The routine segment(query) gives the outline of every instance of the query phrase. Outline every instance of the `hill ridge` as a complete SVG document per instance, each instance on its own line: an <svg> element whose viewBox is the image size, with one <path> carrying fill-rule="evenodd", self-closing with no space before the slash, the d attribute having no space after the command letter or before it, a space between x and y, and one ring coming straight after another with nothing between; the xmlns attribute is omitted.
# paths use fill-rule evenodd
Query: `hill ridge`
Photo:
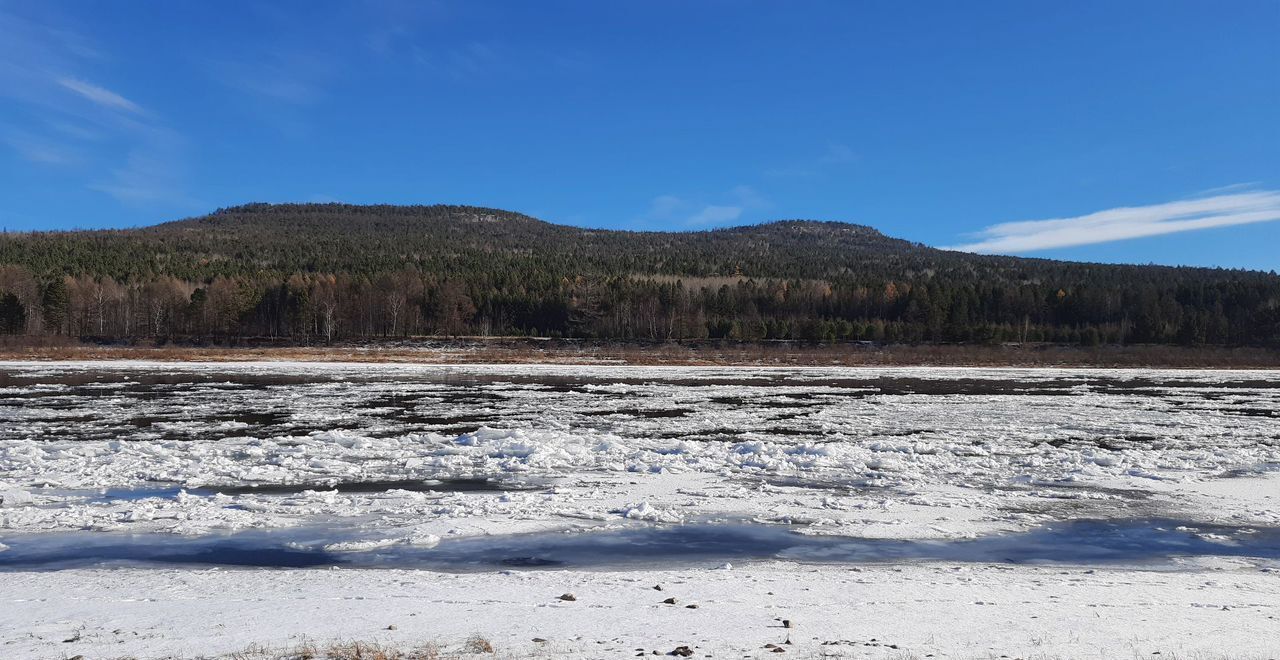
<svg viewBox="0 0 1280 660"><path fill-rule="evenodd" d="M382 203L358 204L339 202L248 202L228 207L221 207L207 214L135 228L142 229L182 223L190 223L249 213L268 213L282 211L336 211L365 215L381 212L389 212L398 215L407 215L417 211L443 210L453 214L478 214L488 216L497 216L501 219L530 221L558 227L591 232L611 232L631 234L685 234L721 231L747 231L771 227L851 231L868 235L892 238L874 226L846 221L808 218L780 218L751 223L713 227L668 230L662 229L627 229L573 225L554 222L519 212L501 208L463 204L386 204Z"/></svg>
<svg viewBox="0 0 1280 660"><path fill-rule="evenodd" d="M918 342L1066 341L1086 344L1130 342L1280 345L1280 276L1256 271L1084 263L952 252L885 235L873 227L845 222L795 219L704 230L674 232L592 229L550 223L518 212L468 205L353 205L338 203L253 203L219 209L209 214L135 229L0 235L0 332L150 337L267 335L300 339L445 334L540 335L621 338L849 339Z"/></svg>

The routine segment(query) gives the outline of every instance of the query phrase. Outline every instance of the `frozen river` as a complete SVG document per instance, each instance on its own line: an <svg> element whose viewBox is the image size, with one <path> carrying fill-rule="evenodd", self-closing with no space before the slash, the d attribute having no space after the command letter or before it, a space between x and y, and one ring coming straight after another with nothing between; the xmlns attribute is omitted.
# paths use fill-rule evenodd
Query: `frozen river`
<svg viewBox="0 0 1280 660"><path fill-rule="evenodd" d="M746 522L786 525L801 533L897 538L965 538L984 533L1019 530L1059 519L1198 518L1194 487L1280 468L1280 381L1275 373L965 369L732 369L602 367L418 367L387 365L0 365L0 491L6 492L2 534L65 531L196 534L321 526L340 536L329 544L432 544L442 538L480 534L624 526L635 523ZM1279 522L1255 511L1214 510L1206 523L1257 524Z"/></svg>
<svg viewBox="0 0 1280 660"><path fill-rule="evenodd" d="M319 567L464 573L494 571L654 571L735 565L886 566L998 565L1194 571L1216 561L1260 571L1274 592L1280 550L1280 373L1263 371L615 367L611 366L436 366L276 363L0 363L0 570L11 575L116 570L143 571L256 566L293 571Z"/></svg>

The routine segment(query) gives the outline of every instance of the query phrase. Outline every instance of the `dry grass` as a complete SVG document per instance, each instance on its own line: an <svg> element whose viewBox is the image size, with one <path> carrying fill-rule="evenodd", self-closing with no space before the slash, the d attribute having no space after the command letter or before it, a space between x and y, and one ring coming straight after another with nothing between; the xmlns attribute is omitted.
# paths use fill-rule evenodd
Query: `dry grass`
<svg viewBox="0 0 1280 660"><path fill-rule="evenodd" d="M1280 368L1280 350L1257 348L1187 348L1171 346L1108 346L1092 348L1052 345L922 345L808 344L796 342L622 342L504 338L414 339L316 346L273 345L265 341L237 346L212 346L96 345L67 342L0 340L0 359L51 361L59 360L252 361L290 361L449 364L596 364L746 366L945 366L1242 368Z"/></svg>
<svg viewBox="0 0 1280 660"><path fill-rule="evenodd" d="M337 641L324 643L306 642L287 647L255 645L234 653L215 656L196 656L196 660L525 660L565 657L604 657L567 649L557 652L551 649L531 655L496 652L490 642L482 636L474 635L454 648L446 648L430 643L408 646L371 642ZM920 660L932 656L904 650L876 649L883 654L867 655L866 649L823 646L816 649L788 648L788 657L809 660L826 660L875 657L881 660ZM1136 660L1265 660L1275 656L1265 655L1233 655L1200 652L1182 653L1166 651L1159 655L1134 651L1131 657ZM994 660L1008 658L1024 660L1067 660L1075 656L1052 653L990 652L971 655L949 655L945 657L973 660ZM762 659L775 658L779 655L766 650L731 656ZM630 651L616 657L632 657ZM135 660L127 657L115 660Z"/></svg>

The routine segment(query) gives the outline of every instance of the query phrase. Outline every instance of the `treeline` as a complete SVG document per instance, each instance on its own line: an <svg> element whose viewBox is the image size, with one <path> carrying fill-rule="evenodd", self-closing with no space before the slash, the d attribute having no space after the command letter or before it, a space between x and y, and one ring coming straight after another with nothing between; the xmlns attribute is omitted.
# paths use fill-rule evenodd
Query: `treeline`
<svg viewBox="0 0 1280 660"><path fill-rule="evenodd" d="M1085 264L945 252L886 237L869 228L838 223L788 222L707 232L647 233L587 230L548 224L517 214L470 207L358 207L339 205L250 205L191 220L134 230L5 234L0 245L0 333L165 340L203 338L273 337L309 343L379 337L446 336L541 336L633 339L858 340L898 342L1051 342L1084 344L1155 343L1280 346L1280 278L1270 272Z"/></svg>

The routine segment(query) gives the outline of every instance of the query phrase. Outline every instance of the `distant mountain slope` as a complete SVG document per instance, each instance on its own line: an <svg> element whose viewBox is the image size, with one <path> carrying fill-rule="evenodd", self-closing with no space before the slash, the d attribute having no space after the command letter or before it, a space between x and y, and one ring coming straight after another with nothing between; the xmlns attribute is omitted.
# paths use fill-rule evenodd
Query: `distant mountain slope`
<svg viewBox="0 0 1280 660"><path fill-rule="evenodd" d="M0 307L10 329L115 335L262 334L345 336L438 333L550 334L664 338L692 337L885 339L915 341L1002 341L1007 340L1200 342L1265 344L1277 342L1280 276L1236 270L1090 264L948 252L897 239L862 225L796 220L707 231L641 232L587 229L551 224L519 213L478 207L315 204L248 204L199 217L137 229L16 234L0 236L0 293L11 292L18 306ZM149 324L128 317L149 307Z"/></svg>
<svg viewBox="0 0 1280 660"><path fill-rule="evenodd" d="M494 209L460 206L357 206L334 204L253 204L221 210L206 216L137 229L27 235L0 247L0 259L56 273L66 270L123 278L164 274L193 279L270 270L374 273L411 264L430 270L465 268L471 259L521 260L538 259L562 262L573 275L634 272L700 276L731 275L748 268L754 276L814 278L838 273L855 254L867 259L925 248L887 237L868 227L838 223L795 221L701 232L638 232L586 229L551 224L521 214ZM63 261L62 250L107 258Z"/></svg>

